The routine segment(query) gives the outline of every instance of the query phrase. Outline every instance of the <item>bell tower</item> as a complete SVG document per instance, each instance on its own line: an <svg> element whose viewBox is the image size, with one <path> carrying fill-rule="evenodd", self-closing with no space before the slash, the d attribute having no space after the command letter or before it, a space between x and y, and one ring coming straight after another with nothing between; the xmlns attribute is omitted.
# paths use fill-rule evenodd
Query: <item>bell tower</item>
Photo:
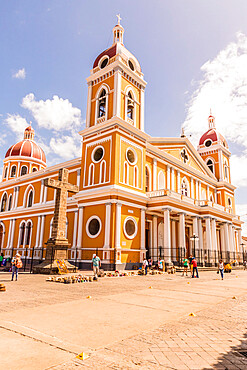
<svg viewBox="0 0 247 370"><path fill-rule="evenodd" d="M231 184L230 169L230 159L231 153L229 149L228 145L225 139L216 129L215 122L215 118L212 114L210 109L210 114L208 118L208 131L202 135L199 142L198 151L201 156L206 163L209 168L213 173L219 181L223 181Z"/></svg>
<svg viewBox="0 0 247 370"><path fill-rule="evenodd" d="M140 65L136 57L126 49L123 43L124 29L120 22L120 15L117 15L118 21L117 25L113 29L113 43L111 47L104 51L95 59L91 73L87 79L88 89L86 123L86 127L91 127L99 124L103 124L115 117L120 118L132 126L144 131L144 93L146 85Z"/></svg>

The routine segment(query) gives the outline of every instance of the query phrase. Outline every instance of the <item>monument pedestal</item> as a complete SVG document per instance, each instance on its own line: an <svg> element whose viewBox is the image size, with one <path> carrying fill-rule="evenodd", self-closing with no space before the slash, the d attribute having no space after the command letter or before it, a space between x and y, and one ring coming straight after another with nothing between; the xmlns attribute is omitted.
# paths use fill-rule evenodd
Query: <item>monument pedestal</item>
<svg viewBox="0 0 247 370"><path fill-rule="evenodd" d="M56 274L59 272L56 260L63 260L66 265L68 272L74 272L78 269L76 267L68 262L68 249L70 246L67 239L63 240L53 239L49 239L47 243L45 261L40 264L33 267L33 273L42 274Z"/></svg>

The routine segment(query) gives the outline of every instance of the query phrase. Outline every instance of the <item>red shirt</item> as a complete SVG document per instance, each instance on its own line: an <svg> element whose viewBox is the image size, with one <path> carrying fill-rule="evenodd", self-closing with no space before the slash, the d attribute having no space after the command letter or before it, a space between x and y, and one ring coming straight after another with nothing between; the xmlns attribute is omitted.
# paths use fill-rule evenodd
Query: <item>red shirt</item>
<svg viewBox="0 0 247 370"><path fill-rule="evenodd" d="M193 267L197 267L197 262L194 258L192 261L192 263Z"/></svg>

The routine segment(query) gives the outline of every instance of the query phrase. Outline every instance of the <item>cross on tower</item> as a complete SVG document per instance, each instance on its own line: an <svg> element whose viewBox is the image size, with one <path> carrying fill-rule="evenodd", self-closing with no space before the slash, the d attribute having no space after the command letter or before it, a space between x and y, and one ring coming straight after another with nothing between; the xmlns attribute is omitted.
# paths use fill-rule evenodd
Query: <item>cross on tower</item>
<svg viewBox="0 0 247 370"><path fill-rule="evenodd" d="M118 25L120 25L120 22L122 18L121 19L120 14L116 15L116 16L118 19Z"/></svg>
<svg viewBox="0 0 247 370"><path fill-rule="evenodd" d="M52 226L52 230L51 237L52 239L67 242L65 235L66 231L66 222L67 200L67 192L75 193L79 192L79 186L68 183L68 175L69 173L67 168L63 168L59 170L58 180L48 178L44 180L44 185L48 187L56 189L56 195L54 215Z"/></svg>
<svg viewBox="0 0 247 370"><path fill-rule="evenodd" d="M181 152L181 157L183 158L183 162L186 163L187 162L189 158L185 149L184 148Z"/></svg>

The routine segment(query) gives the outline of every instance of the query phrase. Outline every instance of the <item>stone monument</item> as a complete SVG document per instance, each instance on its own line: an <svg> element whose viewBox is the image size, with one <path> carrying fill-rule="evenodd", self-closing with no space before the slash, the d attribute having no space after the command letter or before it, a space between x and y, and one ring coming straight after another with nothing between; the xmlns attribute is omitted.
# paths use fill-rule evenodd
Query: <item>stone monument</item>
<svg viewBox="0 0 247 370"><path fill-rule="evenodd" d="M67 192L74 193L79 192L79 186L68 183L68 169L63 168L59 170L58 180L48 178L44 180L44 185L51 188L56 189L56 194L54 216L52 225L52 229L51 238L49 238L46 244L46 254L45 261L38 265L34 266L34 273L42 273L47 274L52 273L56 273L58 270L57 264L55 262L56 259L60 260L64 260L67 267L69 271L75 270L75 266L74 266L68 262L68 249L70 246L66 237L66 223L67 201Z"/></svg>

